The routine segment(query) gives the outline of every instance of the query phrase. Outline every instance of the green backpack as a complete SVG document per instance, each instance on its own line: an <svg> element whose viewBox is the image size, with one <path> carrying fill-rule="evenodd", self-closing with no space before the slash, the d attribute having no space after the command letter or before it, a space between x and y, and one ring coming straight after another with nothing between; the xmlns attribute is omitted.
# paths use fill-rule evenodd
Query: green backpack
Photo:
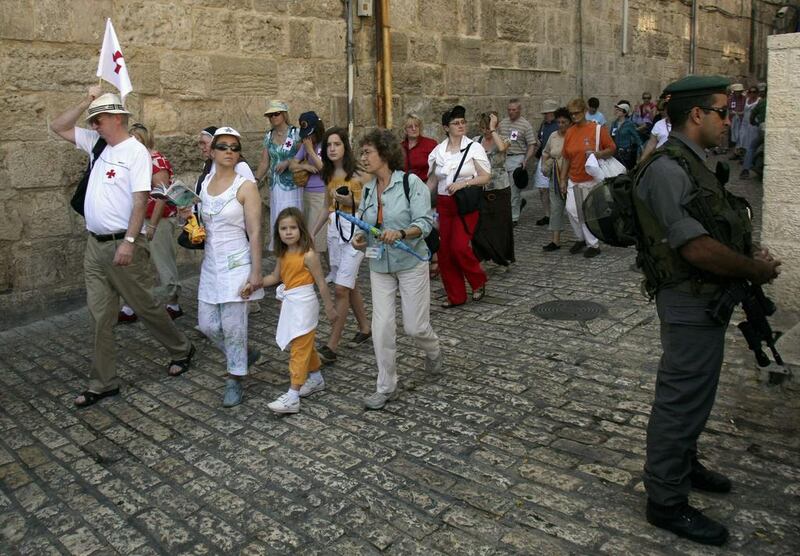
<svg viewBox="0 0 800 556"><path fill-rule="evenodd" d="M627 247L636 245L637 229L633 196L636 182L641 174L652 162L665 153L661 151L657 151L642 164L638 165L629 172L605 179L591 190L582 202L583 214L585 223L594 236L606 244L618 247Z"/></svg>

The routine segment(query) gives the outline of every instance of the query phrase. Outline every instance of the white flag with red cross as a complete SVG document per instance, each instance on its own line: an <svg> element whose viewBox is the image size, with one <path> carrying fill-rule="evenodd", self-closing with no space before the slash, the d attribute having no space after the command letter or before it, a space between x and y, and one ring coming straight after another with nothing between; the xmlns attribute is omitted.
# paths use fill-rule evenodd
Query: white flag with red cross
<svg viewBox="0 0 800 556"><path fill-rule="evenodd" d="M105 80L115 86L119 91L122 99L133 90L125 60L110 18L108 17L102 46L98 63L97 76Z"/></svg>

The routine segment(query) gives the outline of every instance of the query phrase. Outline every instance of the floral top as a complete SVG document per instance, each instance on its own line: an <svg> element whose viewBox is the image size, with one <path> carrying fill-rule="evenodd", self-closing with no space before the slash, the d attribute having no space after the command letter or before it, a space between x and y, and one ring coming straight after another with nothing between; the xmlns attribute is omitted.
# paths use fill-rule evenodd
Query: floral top
<svg viewBox="0 0 800 556"><path fill-rule="evenodd" d="M483 187L485 191L498 190L504 189L510 186L508 177L508 173L505 168L506 153L499 151L496 142L494 142L491 149L486 151L491 167L491 181ZM477 136L473 140L482 145L483 136Z"/></svg>
<svg viewBox="0 0 800 556"><path fill-rule="evenodd" d="M269 154L270 164L269 172L270 176L269 184L271 189L278 187L284 190L292 190L296 189L293 179L293 174L288 168L282 173L276 173L276 167L279 163L293 158L298 151L302 143L299 137L299 129L294 126L290 126L286 138L282 144L277 145L272 142L272 130L268 131L265 136L263 143Z"/></svg>

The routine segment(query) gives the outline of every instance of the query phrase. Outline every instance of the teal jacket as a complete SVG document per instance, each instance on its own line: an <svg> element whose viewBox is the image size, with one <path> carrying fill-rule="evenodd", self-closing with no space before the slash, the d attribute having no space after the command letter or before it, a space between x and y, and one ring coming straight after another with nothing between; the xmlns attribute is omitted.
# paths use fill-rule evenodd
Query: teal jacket
<svg viewBox="0 0 800 556"><path fill-rule="evenodd" d="M406 199L403 184L403 172L398 170L392 173L389 185L381 196L383 226L377 226L378 205L377 184L376 178L365 184L357 215L366 222L380 228L394 230L407 229L411 226L417 226L423 233L420 237L403 240L408 244L422 257L428 256L428 252L424 239L431 231L433 223L430 193L426 184L413 174L409 174L410 198ZM378 259L369 259L370 270L375 272L392 273L408 270L422 263L421 260L402 250L383 244L369 234L368 243L370 247L384 245L382 256Z"/></svg>

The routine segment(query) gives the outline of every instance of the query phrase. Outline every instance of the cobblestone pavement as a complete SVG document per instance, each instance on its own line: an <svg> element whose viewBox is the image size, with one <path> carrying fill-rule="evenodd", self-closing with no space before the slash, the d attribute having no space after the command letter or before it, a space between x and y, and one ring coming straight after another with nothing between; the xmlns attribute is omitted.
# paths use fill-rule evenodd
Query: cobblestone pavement
<svg viewBox="0 0 800 556"><path fill-rule="evenodd" d="M724 550L704 548L649 526L643 519L644 497L641 481L646 427L660 348L654 306L641 298L631 250L604 248L602 256L589 260L562 251L544 255L545 231L532 225L537 210L532 198L517 235L519 261L508 274L492 270L486 299L455 310L440 310L441 288L434 292L433 322L445 345L446 367L441 377L424 376L422 354L404 337L399 342L401 395L383 411L364 412L360 399L374 389L376 371L370 345L343 351L337 364L325 371L328 389L303 402L301 414L280 418L265 406L287 387L287 357L273 343L279 305L270 298L251 319L251 341L265 354L247 382L244 405L226 411L221 405L224 358L195 332L191 315L177 321L200 348L192 371L178 378L165 377L166 353L140 324L115 327L124 393L81 412L72 407L73 396L83 389L92 350L87 311L80 310L0 334L0 552L17 554L475 554L797 554L800 550L800 393L796 382L773 388L758 381L749 351L732 326L716 407L700 445L705 459L736 482L729 495L692 494L692 502L731 527L731 538ZM530 312L533 305L558 298L602 302L608 313L586 323L541 320ZM193 297L197 279L187 281L187 298ZM758 184L735 186L757 195ZM188 315L197 308L187 300Z"/></svg>

